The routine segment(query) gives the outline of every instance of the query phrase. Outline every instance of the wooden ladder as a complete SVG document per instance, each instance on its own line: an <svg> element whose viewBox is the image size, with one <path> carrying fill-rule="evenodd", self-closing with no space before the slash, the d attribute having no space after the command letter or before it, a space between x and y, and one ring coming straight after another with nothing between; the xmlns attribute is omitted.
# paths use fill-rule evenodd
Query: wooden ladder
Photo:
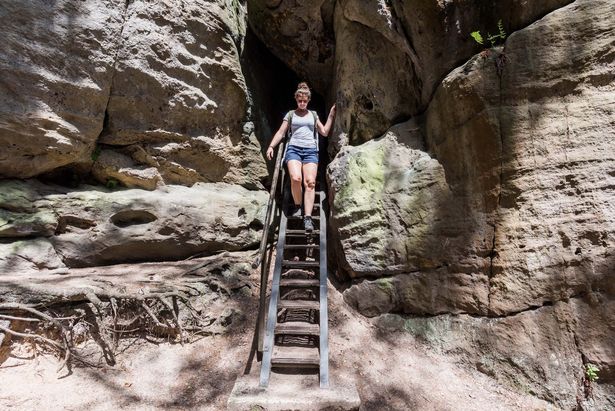
<svg viewBox="0 0 615 411"><path fill-rule="evenodd" d="M313 216L315 231L306 234L303 225L303 218L287 216L286 211L291 200L289 183L284 184L284 189L274 270L264 335L260 379L260 386L267 388L272 368L318 368L321 388L327 388L329 384L328 361L327 264L326 241L326 218L323 206L327 201L323 182L319 182L317 186Z"/></svg>

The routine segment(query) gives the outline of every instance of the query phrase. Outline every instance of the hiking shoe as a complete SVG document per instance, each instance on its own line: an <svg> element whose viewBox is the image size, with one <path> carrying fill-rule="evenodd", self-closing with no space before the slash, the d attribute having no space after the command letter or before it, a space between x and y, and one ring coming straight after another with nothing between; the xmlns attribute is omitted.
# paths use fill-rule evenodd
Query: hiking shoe
<svg viewBox="0 0 615 411"><path fill-rule="evenodd" d="M290 217L300 217L301 215L301 205L294 204L290 204L288 208L287 216Z"/></svg>
<svg viewBox="0 0 615 411"><path fill-rule="evenodd" d="M304 219L304 227L306 232L310 232L314 231L314 225L311 216L305 216Z"/></svg>

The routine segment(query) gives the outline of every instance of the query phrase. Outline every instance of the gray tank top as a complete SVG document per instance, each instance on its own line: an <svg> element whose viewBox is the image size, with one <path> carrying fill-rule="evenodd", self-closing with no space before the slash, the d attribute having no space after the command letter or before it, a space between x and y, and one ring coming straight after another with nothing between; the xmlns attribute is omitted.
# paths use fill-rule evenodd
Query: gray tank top
<svg viewBox="0 0 615 411"><path fill-rule="evenodd" d="M304 116L300 116L295 112L290 111L285 115L284 119L290 123L290 116L292 112L292 122L291 137L289 143L289 145L306 148L317 148L317 142L315 138L314 131L315 120L311 110Z"/></svg>

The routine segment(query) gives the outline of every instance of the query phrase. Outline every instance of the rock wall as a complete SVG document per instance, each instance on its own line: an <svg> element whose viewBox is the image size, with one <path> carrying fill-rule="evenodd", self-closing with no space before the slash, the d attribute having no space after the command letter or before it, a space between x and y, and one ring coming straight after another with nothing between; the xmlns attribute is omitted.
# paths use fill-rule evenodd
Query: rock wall
<svg viewBox="0 0 615 411"><path fill-rule="evenodd" d="M3 45L0 49L1 76L0 83L0 177L31 177L72 163L88 163L102 129L125 12L125 2L121 0L90 1L62 0L51 2L27 0L16 2L4 2L0 7L0 28Z"/></svg>
<svg viewBox="0 0 615 411"><path fill-rule="evenodd" d="M428 333L426 340L495 377L568 409L583 402L583 363L591 362L601 367L601 390L598 403L607 408L613 407L613 366L611 341L615 341L614 317L608 308L615 299L613 287L615 218L611 207L615 177L612 172L615 128L614 80L615 4L602 0L578 0L511 34L503 45L475 55L438 81L438 76L470 50L453 43L452 51L438 55L443 42L433 42L429 53L415 45L418 65L408 56L405 61L377 47L387 36L358 43L344 56L348 48L338 46L336 75L341 76L341 94L358 99L370 90L374 98L346 104L338 124L339 152L329 166L331 221L341 275L351 281L344 300L369 317L392 312L410 315L400 327L415 334ZM345 43L386 14L356 10L356 3L344 10L339 2L336 41ZM519 28L536 19L541 10L514 10ZM404 86L395 74L410 67L420 82ZM362 27L343 19L351 12L364 17ZM420 44L429 34L408 37ZM417 67L429 67L434 68L422 77ZM388 18L405 15L392 7ZM401 105L396 89L409 101Z"/></svg>
<svg viewBox="0 0 615 411"><path fill-rule="evenodd" d="M222 251L235 251L258 246L268 194L262 191L249 191L241 187L220 183L199 183L190 188L170 185L152 192L138 189L111 191L93 187L84 186L78 190L38 183L7 180L0 184L0 239L19 240L0 244L0 273L5 274L40 270L103 265L123 262L176 260L199 254L211 254Z"/></svg>
<svg viewBox="0 0 615 411"><path fill-rule="evenodd" d="M90 172L103 184L111 178L129 187L152 189L165 183L191 185L197 182L226 182L254 189L260 188L267 174L251 114L251 98L247 89L240 60L246 29L245 3L233 1L185 0L179 3L161 3L144 0L130 1L87 1L67 0L39 6L37 1L3 4L1 12L3 38L7 38L7 47L2 47L3 75L0 106L2 130L0 143L7 148L0 158L0 177L31 177L69 165L78 166L81 173Z"/></svg>
<svg viewBox="0 0 615 411"><path fill-rule="evenodd" d="M266 194L260 190L267 173L259 142L270 137L266 117L277 119L273 105L275 84L258 84L259 78L278 79L259 58L247 39L256 36L282 61L338 108L328 172L331 234L339 278L348 282L344 300L391 332L403 330L502 381L568 409L586 406L583 367L588 361L600 366L600 380L594 389L596 407L615 408L614 318L614 215L613 211L615 112L615 4L609 0L376 1L184 0L176 2L63 0L42 3L34 0L0 4L0 32L5 40L0 50L0 178L29 178L69 168L112 187L117 183L139 189L69 188L32 181L3 180L0 184L0 272L34 272L130 261L180 259L194 254L246 249L257 244ZM486 50L468 36L474 30L494 32L499 18L510 35L503 45Z"/></svg>

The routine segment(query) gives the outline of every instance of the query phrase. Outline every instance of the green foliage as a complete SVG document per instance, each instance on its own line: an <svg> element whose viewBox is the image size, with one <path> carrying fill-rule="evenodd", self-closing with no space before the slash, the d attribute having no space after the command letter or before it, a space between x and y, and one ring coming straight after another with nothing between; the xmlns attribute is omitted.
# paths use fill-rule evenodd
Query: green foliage
<svg viewBox="0 0 615 411"><path fill-rule="evenodd" d="M496 47L495 46L504 42L507 36L507 34L504 28L501 18L497 23L498 33L492 36L488 31L486 37L492 47ZM483 36L480 31L475 31L469 34L477 43L484 46L485 44L485 40Z"/></svg>
<svg viewBox="0 0 615 411"><path fill-rule="evenodd" d="M481 31L475 31L469 34L471 35L471 36L478 44L483 45L484 45L484 40L480 32Z"/></svg>
<svg viewBox="0 0 615 411"><path fill-rule="evenodd" d="M111 190L116 188L118 186L119 182L117 179L112 178L108 178L106 182L106 187Z"/></svg>
<svg viewBox="0 0 615 411"><path fill-rule="evenodd" d="M98 145L97 145L91 155L91 157L92 161L96 161L100 155L101 153L101 147Z"/></svg>
<svg viewBox="0 0 615 411"><path fill-rule="evenodd" d="M599 378L598 376L599 368L595 365L591 363L587 363L586 365L585 363L585 373L587 378L590 382L594 382L598 380Z"/></svg>

